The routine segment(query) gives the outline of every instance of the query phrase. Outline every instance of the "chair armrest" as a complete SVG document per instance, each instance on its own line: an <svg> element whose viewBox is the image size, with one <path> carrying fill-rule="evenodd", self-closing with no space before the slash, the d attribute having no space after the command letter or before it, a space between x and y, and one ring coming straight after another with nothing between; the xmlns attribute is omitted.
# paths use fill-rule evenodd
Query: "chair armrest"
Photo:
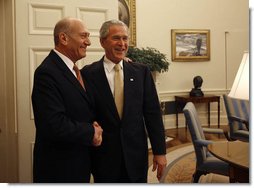
<svg viewBox="0 0 254 188"><path fill-rule="evenodd" d="M209 144L213 143L213 141L200 139L198 140L196 140L195 143L199 146L203 146L207 147Z"/></svg>
<svg viewBox="0 0 254 188"><path fill-rule="evenodd" d="M227 140L231 141L231 139L230 139L228 131L218 128L203 128L203 132L205 133L212 134L223 134L226 138Z"/></svg>
<svg viewBox="0 0 254 188"><path fill-rule="evenodd" d="M204 132L204 133L215 134L224 134L224 130L223 129L215 128L202 128Z"/></svg>
<svg viewBox="0 0 254 188"><path fill-rule="evenodd" d="M249 130L249 121L246 120L236 116L229 116L228 118L233 121L237 121L237 122L245 124L248 130Z"/></svg>

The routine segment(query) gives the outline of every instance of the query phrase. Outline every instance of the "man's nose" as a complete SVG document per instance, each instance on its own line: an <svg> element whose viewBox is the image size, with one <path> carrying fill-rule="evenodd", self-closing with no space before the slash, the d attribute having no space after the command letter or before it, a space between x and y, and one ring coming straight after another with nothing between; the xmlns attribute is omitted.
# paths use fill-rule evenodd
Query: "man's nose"
<svg viewBox="0 0 254 188"><path fill-rule="evenodd" d="M85 44L88 46L92 45L91 44L91 42L89 38L88 37L85 41Z"/></svg>

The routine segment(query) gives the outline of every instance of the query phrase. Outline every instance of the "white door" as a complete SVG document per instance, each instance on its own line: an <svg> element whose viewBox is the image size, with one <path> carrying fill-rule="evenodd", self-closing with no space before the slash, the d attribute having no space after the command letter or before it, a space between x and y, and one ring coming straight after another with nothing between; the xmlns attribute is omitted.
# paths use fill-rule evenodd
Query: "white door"
<svg viewBox="0 0 254 188"><path fill-rule="evenodd" d="M33 85L33 75L36 68L53 47L53 29L56 22L60 19L67 16L76 17L80 18L85 21L91 33L91 40L92 44L88 49L87 56L84 61L79 61L79 66L90 63L101 58L103 51L99 44L98 33L101 24L106 20L116 18L118 17L118 0L53 0L16 0L15 10L16 12L16 51L17 73L17 105L18 127L19 168L19 182L32 182L32 157L35 134L35 129L31 101L31 92Z"/></svg>

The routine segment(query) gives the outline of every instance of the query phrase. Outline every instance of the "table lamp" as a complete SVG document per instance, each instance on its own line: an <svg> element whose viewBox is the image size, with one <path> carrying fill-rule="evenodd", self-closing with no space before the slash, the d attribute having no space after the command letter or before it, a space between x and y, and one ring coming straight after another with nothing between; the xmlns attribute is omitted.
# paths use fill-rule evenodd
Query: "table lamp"
<svg viewBox="0 0 254 188"><path fill-rule="evenodd" d="M230 97L240 99L249 100L249 52L244 52L242 60L237 73L230 92L228 95Z"/></svg>

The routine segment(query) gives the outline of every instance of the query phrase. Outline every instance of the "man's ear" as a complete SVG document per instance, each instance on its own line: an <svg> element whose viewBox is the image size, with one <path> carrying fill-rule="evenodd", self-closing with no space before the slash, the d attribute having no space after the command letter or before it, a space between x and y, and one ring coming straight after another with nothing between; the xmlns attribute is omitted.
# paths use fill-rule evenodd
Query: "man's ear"
<svg viewBox="0 0 254 188"><path fill-rule="evenodd" d="M68 41L68 38L66 34L62 32L59 34L59 39L61 44L66 45L67 45Z"/></svg>
<svg viewBox="0 0 254 188"><path fill-rule="evenodd" d="M103 48L104 48L105 40L105 39L100 38L100 43Z"/></svg>

